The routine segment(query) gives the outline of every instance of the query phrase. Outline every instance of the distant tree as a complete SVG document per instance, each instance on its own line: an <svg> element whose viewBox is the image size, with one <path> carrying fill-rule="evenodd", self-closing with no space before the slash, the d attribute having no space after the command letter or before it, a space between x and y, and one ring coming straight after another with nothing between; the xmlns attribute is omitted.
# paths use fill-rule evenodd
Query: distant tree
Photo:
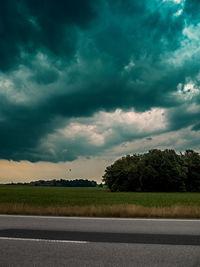
<svg viewBox="0 0 200 267"><path fill-rule="evenodd" d="M186 173L183 162L179 155L178 156L174 150L165 150L163 151L155 149L149 151L146 155L145 153L143 158L145 162L145 166L143 175L142 180L143 187L143 191L170 191L168 192L177 191L186 191L185 185Z"/></svg>
<svg viewBox="0 0 200 267"><path fill-rule="evenodd" d="M200 190L200 157L199 153L195 152L192 150L186 150L185 154L182 155L182 158L184 162L184 164L187 170L187 174L186 185L187 191L195 192L199 192Z"/></svg>
<svg viewBox="0 0 200 267"><path fill-rule="evenodd" d="M200 191L200 157L198 153L188 149L184 154L177 154L173 149L167 149L163 151L154 148L147 153L139 155L135 154L131 156L129 155L115 161L112 165L107 167L103 176L103 181L111 191L141 191L146 192L150 191L159 192L175 192L196 191Z"/></svg>
<svg viewBox="0 0 200 267"><path fill-rule="evenodd" d="M140 191L140 185L138 172L138 168L137 164L140 159L140 156L136 155L131 156L129 155L125 157L123 157L110 166L106 168L105 173L103 177L103 181L108 187L111 191L130 191L136 188Z"/></svg>
<svg viewBox="0 0 200 267"><path fill-rule="evenodd" d="M50 180L44 181L46 180L33 181L29 183L21 183L21 185L38 186L52 186L69 187L95 187L97 186L97 182L92 180L93 181L90 181L86 179L81 179L69 180L59 179L61 180L57 180L53 179L55 180Z"/></svg>

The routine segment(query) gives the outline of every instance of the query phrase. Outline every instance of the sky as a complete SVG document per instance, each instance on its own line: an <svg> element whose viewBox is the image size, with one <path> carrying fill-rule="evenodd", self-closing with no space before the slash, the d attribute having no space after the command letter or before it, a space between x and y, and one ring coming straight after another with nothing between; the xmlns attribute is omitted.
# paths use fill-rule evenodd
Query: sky
<svg viewBox="0 0 200 267"><path fill-rule="evenodd" d="M68 179L76 178L93 179L100 182L106 166L124 155L145 152L153 148L166 149L172 148L179 152L187 149L200 150L200 1L195 0L68 0L1 0L0 5L0 167L0 183L15 182L22 182L40 179Z"/></svg>

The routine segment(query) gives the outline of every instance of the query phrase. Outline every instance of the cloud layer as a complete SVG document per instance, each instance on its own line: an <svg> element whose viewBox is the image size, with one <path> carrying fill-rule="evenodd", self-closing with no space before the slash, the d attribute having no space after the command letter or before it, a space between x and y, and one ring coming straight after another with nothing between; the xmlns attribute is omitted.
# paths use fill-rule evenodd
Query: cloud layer
<svg viewBox="0 0 200 267"><path fill-rule="evenodd" d="M155 145L155 137L163 142L161 146L175 133L179 143L173 141L168 145L181 150L188 147L200 149L198 135L200 128L199 112L200 108L200 51L199 47L200 35L200 2L193 0L155 0L151 1L115 0L79 0L73 1L55 0L22 0L18 1L4 0L0 4L0 32L1 36L0 51L0 158L10 160L49 161L53 162L74 160L81 156L88 157L116 152L120 154L119 147L125 147L131 143L135 144L135 150L139 151ZM140 140L148 143L146 147L136 145ZM184 137L186 131L192 140Z"/></svg>

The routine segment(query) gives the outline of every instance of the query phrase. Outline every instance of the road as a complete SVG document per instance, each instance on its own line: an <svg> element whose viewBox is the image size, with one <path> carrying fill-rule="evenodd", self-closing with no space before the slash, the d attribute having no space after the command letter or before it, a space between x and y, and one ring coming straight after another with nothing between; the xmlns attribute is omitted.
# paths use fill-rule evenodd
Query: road
<svg viewBox="0 0 200 267"><path fill-rule="evenodd" d="M71 217L20 216L8 215L0 215L0 266L4 267L9 266L78 266L149 266L177 266L188 266L200 267L200 220L144 219L89 218Z"/></svg>

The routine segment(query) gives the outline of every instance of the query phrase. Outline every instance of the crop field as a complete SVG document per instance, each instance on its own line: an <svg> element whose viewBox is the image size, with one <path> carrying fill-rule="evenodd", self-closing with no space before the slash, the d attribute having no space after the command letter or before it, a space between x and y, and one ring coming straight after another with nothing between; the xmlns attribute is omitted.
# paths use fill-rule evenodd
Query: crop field
<svg viewBox="0 0 200 267"><path fill-rule="evenodd" d="M127 204L131 204L140 205L148 207L163 207L175 205L196 205L200 206L200 193L146 193L124 192L111 192L106 189L98 188L78 188L56 187L41 187L37 186L33 187L29 186L0 186L0 203L16 203L32 205L43 206L74 206L97 205L108 205Z"/></svg>
<svg viewBox="0 0 200 267"><path fill-rule="evenodd" d="M102 188L75 188L57 187L5 186L0 186L0 213L25 214L55 215L90 216L104 216L127 217L177 217L200 218L200 193L145 193L123 192L110 192L106 189Z"/></svg>

